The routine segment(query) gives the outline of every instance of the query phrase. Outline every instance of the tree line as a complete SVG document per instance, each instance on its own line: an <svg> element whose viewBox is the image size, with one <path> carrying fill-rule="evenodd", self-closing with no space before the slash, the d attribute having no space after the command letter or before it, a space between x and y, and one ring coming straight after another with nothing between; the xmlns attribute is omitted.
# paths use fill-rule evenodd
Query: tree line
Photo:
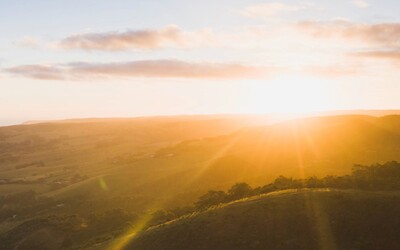
<svg viewBox="0 0 400 250"><path fill-rule="evenodd" d="M248 184L243 182L235 184L227 191L215 190L211 190L199 197L197 201L192 206L169 211L161 210L156 211L153 215L153 225L161 223L178 217L185 213L190 213L204 210L210 207L253 196L288 189L315 188L357 189L372 190L400 190L400 162L392 161L382 164L375 164L367 166L358 164L354 165L350 174L343 176L336 176L330 175L322 178L318 178L314 176L303 179L297 179L281 176L277 177L274 181L263 186L253 188Z"/></svg>

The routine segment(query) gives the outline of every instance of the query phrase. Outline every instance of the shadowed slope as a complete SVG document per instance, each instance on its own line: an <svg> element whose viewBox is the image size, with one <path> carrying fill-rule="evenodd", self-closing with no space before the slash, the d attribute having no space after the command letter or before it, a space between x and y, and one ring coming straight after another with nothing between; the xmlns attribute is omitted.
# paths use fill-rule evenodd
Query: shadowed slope
<svg viewBox="0 0 400 250"><path fill-rule="evenodd" d="M396 249L400 247L400 240L398 236L400 229L400 217L398 213L400 206L400 194L392 192L379 192L312 190L304 190L302 191L283 191L228 204L166 224L151 228L140 234L127 245L125 249L255 249Z"/></svg>

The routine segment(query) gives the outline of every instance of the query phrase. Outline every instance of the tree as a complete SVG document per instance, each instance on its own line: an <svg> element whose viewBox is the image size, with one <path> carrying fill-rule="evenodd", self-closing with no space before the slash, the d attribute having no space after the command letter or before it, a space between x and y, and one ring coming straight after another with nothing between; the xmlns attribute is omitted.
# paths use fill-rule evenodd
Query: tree
<svg viewBox="0 0 400 250"><path fill-rule="evenodd" d="M308 188L312 188L323 187L323 181L314 176L312 177L310 177L305 180L305 186Z"/></svg>
<svg viewBox="0 0 400 250"><path fill-rule="evenodd" d="M211 190L213 191L208 191L205 195L201 196L195 204L196 208L201 209L202 209L215 205L225 202L227 197L226 193L222 191L215 191Z"/></svg>
<svg viewBox="0 0 400 250"><path fill-rule="evenodd" d="M293 188L297 188L301 187L301 183L298 182L298 181L291 179L293 178L289 178L282 176L277 177L273 183L273 184L277 190L280 190Z"/></svg>
<svg viewBox="0 0 400 250"><path fill-rule="evenodd" d="M149 224L152 225L160 224L170 220L176 217L172 212L161 209L160 209L156 211L154 211L151 215L151 219Z"/></svg>
<svg viewBox="0 0 400 250"><path fill-rule="evenodd" d="M250 195L252 191L252 188L246 183L238 183L234 185L228 190L228 195L231 200L234 200L242 198Z"/></svg>

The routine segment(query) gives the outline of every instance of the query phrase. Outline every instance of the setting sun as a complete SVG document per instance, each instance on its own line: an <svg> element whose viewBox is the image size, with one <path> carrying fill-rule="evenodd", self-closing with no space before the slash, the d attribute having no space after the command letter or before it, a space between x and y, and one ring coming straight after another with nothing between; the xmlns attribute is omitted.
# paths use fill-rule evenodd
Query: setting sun
<svg viewBox="0 0 400 250"><path fill-rule="evenodd" d="M78 7L67 1L56 2L44 1L39 7L34 4L6 3L0 4L3 30L9 31L0 42L6 52L1 57L0 83L3 87L0 93L0 124L13 124L29 120L49 120L70 117L123 117L182 114L249 113L277 113L286 112L305 113L330 110L391 109L400 108L400 104L396 95L400 90L396 80L399 76L398 65L398 41L397 4L382 2L377 10L387 19L369 19L377 15L372 4L364 4L365 0L344 2L339 4L324 2L307 3L293 0L256 2L250 0L231 3L228 9L224 1L148 2L139 5L123 1L114 5L100 0L94 8L89 0ZM63 10L63 18L57 18L45 9ZM163 16L149 14L152 9L163 10ZM25 26L16 20L30 20Z"/></svg>
<svg viewBox="0 0 400 250"><path fill-rule="evenodd" d="M260 113L266 113L270 112L281 113L308 114L313 112L333 109L335 105L333 96L335 91L323 80L299 75L291 75L287 76L282 76L268 82L269 83L261 82L246 84L246 89L241 93L242 97L242 105L246 106L249 112Z"/></svg>
<svg viewBox="0 0 400 250"><path fill-rule="evenodd" d="M400 249L400 0L165 0L56 0L1 0L0 8L0 250L193 250L345 250L349 249L378 250Z"/></svg>

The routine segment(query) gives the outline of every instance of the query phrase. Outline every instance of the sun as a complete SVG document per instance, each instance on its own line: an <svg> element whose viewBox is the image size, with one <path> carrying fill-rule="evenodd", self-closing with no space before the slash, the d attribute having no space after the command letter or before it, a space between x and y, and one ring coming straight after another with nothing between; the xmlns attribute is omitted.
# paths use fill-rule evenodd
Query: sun
<svg viewBox="0 0 400 250"><path fill-rule="evenodd" d="M248 91L244 93L243 101L249 111L253 113L287 113L303 115L332 109L334 103L333 92L329 89L329 85L323 80L301 75L287 75L265 82L259 82L248 85Z"/></svg>

